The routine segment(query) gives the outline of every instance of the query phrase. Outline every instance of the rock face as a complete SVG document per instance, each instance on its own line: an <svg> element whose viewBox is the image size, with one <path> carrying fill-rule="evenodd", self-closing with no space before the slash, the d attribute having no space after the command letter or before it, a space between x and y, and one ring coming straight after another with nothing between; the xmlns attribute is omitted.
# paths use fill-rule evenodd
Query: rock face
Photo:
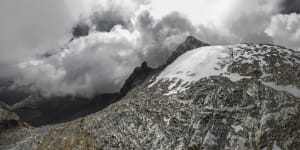
<svg viewBox="0 0 300 150"><path fill-rule="evenodd" d="M140 67L135 68L131 75L128 78L125 82L121 90L120 91L120 96L122 97L126 95L130 90L139 85L143 83L152 72L153 70L152 68L148 67L147 62L143 62Z"/></svg>
<svg viewBox="0 0 300 150"><path fill-rule="evenodd" d="M0 132L4 130L6 130L18 127L19 125L20 118L19 120L19 118L15 113L11 112L11 108L3 103L0 103Z"/></svg>
<svg viewBox="0 0 300 150"><path fill-rule="evenodd" d="M242 149L276 149L300 149L300 81L299 77L300 63L299 53L279 46L256 44L241 44L225 46L208 46L189 51L179 57L158 74L154 74L148 77L146 81L131 90L124 98L101 111L67 123L45 126L37 128L24 127L16 131L0 133L0 139L5 139L0 145L0 149L122 149L208 149Z"/></svg>
<svg viewBox="0 0 300 150"><path fill-rule="evenodd" d="M1 102L0 103L0 134L3 135L7 135L5 136L1 136L0 139L0 148L5 147L9 142L6 136L9 136L11 132L12 133L16 133L19 132L20 129L28 127L28 125L22 121L20 119L18 115L13 112L12 113L11 107Z"/></svg>

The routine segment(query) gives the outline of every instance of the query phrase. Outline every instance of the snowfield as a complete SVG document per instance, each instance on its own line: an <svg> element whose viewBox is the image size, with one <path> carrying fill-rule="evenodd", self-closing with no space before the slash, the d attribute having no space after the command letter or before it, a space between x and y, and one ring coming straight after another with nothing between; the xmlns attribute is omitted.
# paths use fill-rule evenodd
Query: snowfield
<svg viewBox="0 0 300 150"><path fill-rule="evenodd" d="M292 64L295 63L299 63L299 60L289 56L291 56L292 52L286 49L276 47L276 51L278 54L274 53L275 46L269 45L263 45L264 49L261 45L255 44L251 46L244 44L236 44L238 45L216 46L207 46L199 48L189 51L185 53L179 57L171 64L164 69L148 87L151 87L160 81L164 82L168 82L172 83L168 86L169 91L163 95L171 95L179 93L185 91L189 85L200 80L200 79L212 76L223 76L229 78L232 82L236 82L242 79L247 78L251 78L251 76L243 76L238 73L232 73L228 71L228 66L233 64L233 62L237 62L241 64L253 64L258 62L259 68L262 72L261 78L268 77L272 75L264 72L268 63L266 62L266 58L271 56L275 57L279 54L284 55L284 63ZM287 92L297 97L300 97L300 91L297 87L290 85L286 86L280 85L276 85L273 83L268 83L262 82L266 85L277 90Z"/></svg>
<svg viewBox="0 0 300 150"><path fill-rule="evenodd" d="M219 76L219 75L228 77L231 81L235 82L242 79L248 77L243 77L236 73L229 73L227 70L228 65L234 60L232 56L233 50L228 46L208 46L204 47L198 48L191 51L187 52L181 56L171 64L162 72L160 74L156 79L149 87L151 87L161 80L166 81L170 81L173 83L169 86L170 92L164 95L171 95L180 92L184 91L188 85L201 79L202 78L213 76ZM176 86L179 81L181 85Z"/></svg>
<svg viewBox="0 0 300 150"><path fill-rule="evenodd" d="M228 63L230 59L230 55L231 51L227 48L223 46L207 46L209 47L204 47L193 50L186 53L181 56L173 63L166 68L157 78L157 80L166 79L181 79L183 83L183 84L188 82L188 83L192 82L197 81L202 78L211 76L215 75L219 75L226 72L226 70L219 65L221 64Z"/></svg>

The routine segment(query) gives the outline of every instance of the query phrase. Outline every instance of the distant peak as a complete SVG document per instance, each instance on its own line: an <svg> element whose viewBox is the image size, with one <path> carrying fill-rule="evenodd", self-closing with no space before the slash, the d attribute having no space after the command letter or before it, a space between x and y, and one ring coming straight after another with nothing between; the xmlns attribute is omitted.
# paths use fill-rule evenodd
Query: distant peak
<svg viewBox="0 0 300 150"><path fill-rule="evenodd" d="M177 58L181 55L190 50L194 50L193 49L205 46L209 46L210 45L206 43L199 40L193 36L188 36L184 42L180 44L176 50L176 51L173 52L171 56L167 61L167 64L170 64L171 63Z"/></svg>
<svg viewBox="0 0 300 150"><path fill-rule="evenodd" d="M187 37L184 43L183 43L180 45L187 44L193 44L205 46L206 46L210 45L206 43L197 39L196 37L190 35L190 36Z"/></svg>
<svg viewBox="0 0 300 150"><path fill-rule="evenodd" d="M141 64L141 68L148 68L148 65L146 61L145 61Z"/></svg>
<svg viewBox="0 0 300 150"><path fill-rule="evenodd" d="M198 39L193 36L191 36L191 35L187 37L185 41L187 42L188 41L200 41Z"/></svg>
<svg viewBox="0 0 300 150"><path fill-rule="evenodd" d="M128 77L120 91L121 96L125 96L127 93L128 92L135 87L143 83L151 73L152 73L153 69L149 67L146 61L144 61L141 65L140 67L136 67L129 77Z"/></svg>

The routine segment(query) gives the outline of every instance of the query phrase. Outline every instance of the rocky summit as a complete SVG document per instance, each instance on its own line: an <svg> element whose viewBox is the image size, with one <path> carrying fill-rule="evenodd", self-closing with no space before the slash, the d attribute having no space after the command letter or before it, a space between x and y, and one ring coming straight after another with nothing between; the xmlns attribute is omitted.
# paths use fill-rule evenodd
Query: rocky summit
<svg viewBox="0 0 300 150"><path fill-rule="evenodd" d="M159 71L152 70L144 82L139 82L126 95L117 102L96 113L65 123L38 127L25 126L16 124L10 126L0 127L0 149L56 149L73 149L77 150L96 149L184 149L195 150L202 149L209 150L222 149L229 150L234 149L243 150L247 149L256 150L260 149L271 150L296 150L300 148L300 53L280 46L261 44L240 44L236 45L218 46L191 47L196 49L186 51ZM2 120L8 120L0 115ZM7 111L0 111L2 113Z"/></svg>

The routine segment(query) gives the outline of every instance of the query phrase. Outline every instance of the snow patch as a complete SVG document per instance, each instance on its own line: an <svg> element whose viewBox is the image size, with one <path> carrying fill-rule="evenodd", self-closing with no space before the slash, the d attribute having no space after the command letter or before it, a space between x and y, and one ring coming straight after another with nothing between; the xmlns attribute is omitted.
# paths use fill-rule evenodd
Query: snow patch
<svg viewBox="0 0 300 150"><path fill-rule="evenodd" d="M272 150L281 150L281 148L277 145L277 141L276 141L273 143ZM269 148L266 147L261 150L267 150Z"/></svg>
<svg viewBox="0 0 300 150"><path fill-rule="evenodd" d="M247 76L241 76L240 74L236 73L230 73L227 75L228 74L224 75L222 75L229 78L232 82L236 82L246 78L249 79L253 77Z"/></svg>
<svg viewBox="0 0 300 150"><path fill-rule="evenodd" d="M204 138L203 143L203 144L214 145L216 144L215 139L216 141L216 137L210 132L212 131L208 131Z"/></svg>
<svg viewBox="0 0 300 150"><path fill-rule="evenodd" d="M262 82L263 84L272 88L279 91L283 91L288 93L291 94L296 97L300 97L300 91L296 86L292 85L287 85L285 86L281 85L277 85L273 82Z"/></svg>
<svg viewBox="0 0 300 150"><path fill-rule="evenodd" d="M231 125L231 126L235 131L237 134L238 132L243 130L243 127L240 125Z"/></svg>
<svg viewBox="0 0 300 150"><path fill-rule="evenodd" d="M266 125L267 121L271 119L272 117L272 115L268 113L269 114L263 114L260 121L261 126L262 126Z"/></svg>
<svg viewBox="0 0 300 150"><path fill-rule="evenodd" d="M278 146L276 140L273 145L272 150L280 150L282 149Z"/></svg>

